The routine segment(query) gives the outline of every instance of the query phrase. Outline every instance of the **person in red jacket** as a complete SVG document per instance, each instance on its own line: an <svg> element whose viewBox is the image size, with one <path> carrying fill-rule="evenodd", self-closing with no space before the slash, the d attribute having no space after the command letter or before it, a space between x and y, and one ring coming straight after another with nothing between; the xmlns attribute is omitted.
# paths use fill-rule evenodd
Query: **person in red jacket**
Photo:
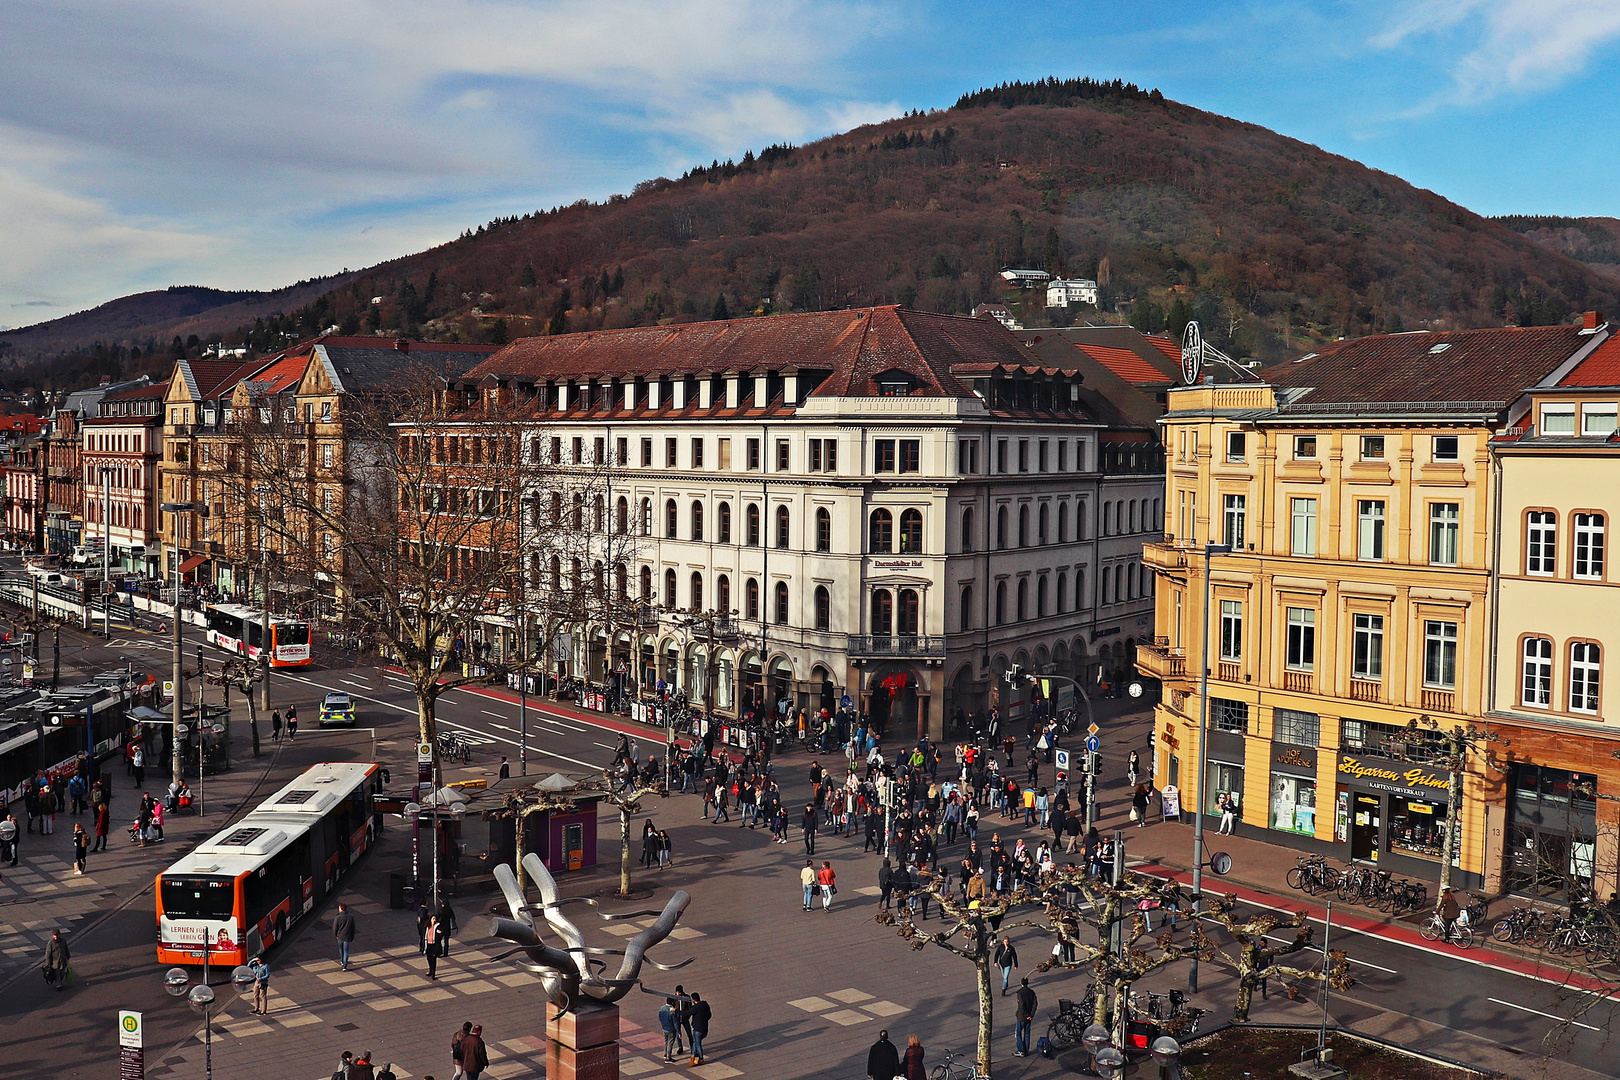
<svg viewBox="0 0 1620 1080"><path fill-rule="evenodd" d="M824 910L830 910L833 895L836 889L836 883L835 874L828 861L824 861L821 868L817 874L817 881L820 889Z"/></svg>
<svg viewBox="0 0 1620 1080"><path fill-rule="evenodd" d="M927 1075L924 1066L924 1050L917 1035L913 1034L908 1037L908 1043L902 1062L902 1075L908 1080L926 1080Z"/></svg>

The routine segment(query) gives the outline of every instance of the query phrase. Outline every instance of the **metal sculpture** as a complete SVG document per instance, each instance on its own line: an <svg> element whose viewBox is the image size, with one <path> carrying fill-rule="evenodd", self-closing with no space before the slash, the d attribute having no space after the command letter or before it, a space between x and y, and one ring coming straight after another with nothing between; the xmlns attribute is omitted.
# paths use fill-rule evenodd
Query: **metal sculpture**
<svg viewBox="0 0 1620 1080"><path fill-rule="evenodd" d="M510 864L497 865L494 872L513 918L493 917L490 928L492 936L516 943L529 960L523 966L540 976L548 1000L563 1013L572 1011L584 1000L613 1005L640 985L640 970L644 962L662 971L674 971L691 963L693 957L668 966L648 958L647 951L670 935L691 899L685 890L676 891L662 910L599 915L605 922L657 916L655 921L630 939L623 950L600 949L587 946L580 928L560 911L563 904L584 903L597 907L592 898L560 898L554 878L537 854L530 853L522 859L522 869L539 886L540 904L527 903ZM560 949L544 943L534 919L538 913L566 945ZM604 978L606 965L599 957L622 956L617 976Z"/></svg>

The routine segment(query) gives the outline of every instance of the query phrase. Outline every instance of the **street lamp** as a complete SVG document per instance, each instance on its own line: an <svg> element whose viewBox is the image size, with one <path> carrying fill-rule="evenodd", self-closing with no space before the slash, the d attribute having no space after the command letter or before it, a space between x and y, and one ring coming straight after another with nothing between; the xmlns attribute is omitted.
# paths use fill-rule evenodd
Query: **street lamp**
<svg viewBox="0 0 1620 1080"><path fill-rule="evenodd" d="M1154 1060L1159 1066L1161 1080L1169 1080L1171 1068L1178 1065L1181 1048L1179 1044L1172 1036L1163 1035L1153 1040L1150 1049L1150 1053Z"/></svg>
<svg viewBox="0 0 1620 1080"><path fill-rule="evenodd" d="M1213 556L1231 554L1234 548L1229 544L1205 543L1204 548L1204 592L1202 616L1202 642L1200 684L1200 714L1194 812L1194 848L1192 917L1195 921L1200 917L1202 873L1205 864L1204 813L1207 761L1210 608L1212 601L1211 560ZM1189 975L1189 992L1197 992L1198 962L1195 954L1190 960Z"/></svg>
<svg viewBox="0 0 1620 1080"><path fill-rule="evenodd" d="M183 694L184 690L182 646L180 550L178 540L178 514L195 511L199 508L195 502L161 503L160 512L175 514L173 534L175 563L172 620L172 661L174 690L172 700L174 735L172 746L172 761L173 779L178 782L182 773L182 758L180 742L180 733L183 726ZM198 727L198 743L202 745L202 711L199 704ZM199 782L202 775L202 764L199 758Z"/></svg>
<svg viewBox="0 0 1620 1080"><path fill-rule="evenodd" d="M176 998L185 997L193 1009L203 1015L205 1028L205 1066L207 1080L212 1080L211 1025L211 1014L215 1001L215 994L205 981L195 985L191 983L189 974L184 968L175 967L168 970L164 977L164 986L167 993ZM233 972L233 983L238 977ZM239 967L238 972L248 970Z"/></svg>

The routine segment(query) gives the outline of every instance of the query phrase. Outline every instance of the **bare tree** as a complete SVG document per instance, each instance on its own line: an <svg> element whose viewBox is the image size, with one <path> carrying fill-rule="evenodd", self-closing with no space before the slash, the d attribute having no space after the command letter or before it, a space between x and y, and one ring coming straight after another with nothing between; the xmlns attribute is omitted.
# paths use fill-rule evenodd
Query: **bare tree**
<svg viewBox="0 0 1620 1080"><path fill-rule="evenodd" d="M1304 968L1276 964L1278 958L1295 954L1310 947L1315 929L1304 911L1285 916L1266 911L1245 916L1237 912L1235 895L1228 894L1214 900L1203 915L1219 923L1233 939L1233 953L1223 953L1205 933L1201 922L1193 921L1193 937L1201 960L1223 959L1236 969L1238 985L1233 1018L1241 1023L1248 1020L1254 990L1270 977L1280 977L1284 991L1292 999L1299 996L1299 982L1324 981L1334 990L1349 990L1356 982L1348 973L1348 957L1342 949L1330 949L1323 967ZM1272 941L1269 936L1279 930L1295 930L1293 938L1280 943Z"/></svg>

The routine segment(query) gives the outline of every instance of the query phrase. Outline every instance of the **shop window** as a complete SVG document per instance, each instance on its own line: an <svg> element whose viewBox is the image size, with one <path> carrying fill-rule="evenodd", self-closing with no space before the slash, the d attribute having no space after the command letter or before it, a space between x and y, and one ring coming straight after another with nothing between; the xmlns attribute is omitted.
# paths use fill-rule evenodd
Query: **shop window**
<svg viewBox="0 0 1620 1080"><path fill-rule="evenodd" d="M1246 732L1249 713L1249 707L1247 702L1212 697L1209 702L1212 727L1218 731L1242 734Z"/></svg>
<svg viewBox="0 0 1620 1080"><path fill-rule="evenodd" d="M1220 811L1220 799L1223 794L1229 796L1239 806L1238 819L1242 820L1241 808L1243 793L1243 767L1236 764L1210 760L1204 788L1204 814L1218 815Z"/></svg>
<svg viewBox="0 0 1620 1080"><path fill-rule="evenodd" d="M1312 779L1283 774L1272 774L1269 828L1301 835L1314 835L1316 810L1316 782Z"/></svg>
<svg viewBox="0 0 1620 1080"><path fill-rule="evenodd" d="M1433 801L1392 794L1390 798L1388 842L1390 851L1420 858L1437 859L1441 857L1449 807L1444 799Z"/></svg>
<svg viewBox="0 0 1620 1080"><path fill-rule="evenodd" d="M1295 745L1315 747L1320 744L1320 720L1319 715L1300 711L1280 708L1275 711L1274 720L1274 740Z"/></svg>

